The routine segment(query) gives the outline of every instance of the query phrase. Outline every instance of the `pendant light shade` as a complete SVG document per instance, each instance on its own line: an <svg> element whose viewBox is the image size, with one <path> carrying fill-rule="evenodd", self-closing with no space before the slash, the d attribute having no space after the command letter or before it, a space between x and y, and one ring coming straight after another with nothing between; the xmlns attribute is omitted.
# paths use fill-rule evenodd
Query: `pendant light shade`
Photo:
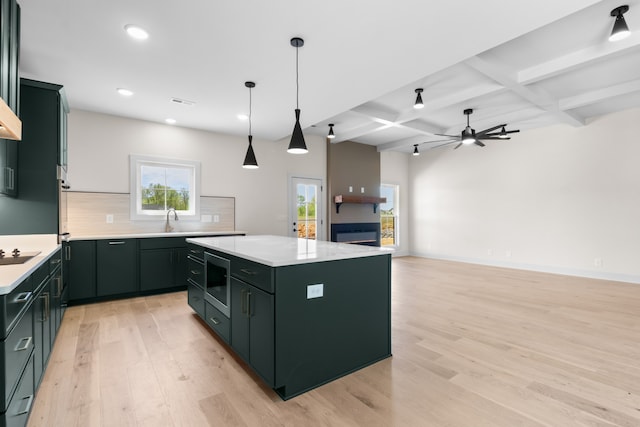
<svg viewBox="0 0 640 427"><path fill-rule="evenodd" d="M422 99L421 94L423 91L423 89L422 88L419 88L415 89L415 91L416 95L417 94L415 103L414 104L414 108L416 109L420 109L424 108L423 100Z"/></svg>
<svg viewBox="0 0 640 427"><path fill-rule="evenodd" d="M295 115L296 119L290 143L288 147L287 152L294 154L303 154L308 152L302 131L299 119L300 119L299 98L299 83L298 60L298 49L304 45L304 39L297 37L295 37L290 40L291 45L296 48L296 104Z"/></svg>
<svg viewBox="0 0 640 427"><path fill-rule="evenodd" d="M419 156L420 154L419 150L418 149L418 144L414 144L414 147L413 156Z"/></svg>
<svg viewBox="0 0 640 427"><path fill-rule="evenodd" d="M332 139L336 138L335 137L334 131L333 128L334 124L329 124L329 131L327 137L327 138Z"/></svg>
<svg viewBox="0 0 640 427"><path fill-rule="evenodd" d="M630 32L624 17L623 15L629 10L629 5L624 5L616 8L611 11L610 15L616 17L614 24L611 34L608 41L618 41L623 39L629 36Z"/></svg>
<svg viewBox="0 0 640 427"><path fill-rule="evenodd" d="M255 87L255 83L250 81L245 82L245 87L249 88L249 130L248 141L249 143L246 154L243 164L243 168L250 169L256 169L259 167L257 161L254 150L252 146L252 131L251 127L252 111L252 103L251 88Z"/></svg>

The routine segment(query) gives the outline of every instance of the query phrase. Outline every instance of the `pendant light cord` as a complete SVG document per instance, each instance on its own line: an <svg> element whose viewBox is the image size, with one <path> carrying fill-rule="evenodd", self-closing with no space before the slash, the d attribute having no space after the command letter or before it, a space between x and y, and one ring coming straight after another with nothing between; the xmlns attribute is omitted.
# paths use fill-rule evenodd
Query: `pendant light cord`
<svg viewBox="0 0 640 427"><path fill-rule="evenodd" d="M299 109L299 79L298 62L299 64L298 57L299 47L296 46L296 109Z"/></svg>
<svg viewBox="0 0 640 427"><path fill-rule="evenodd" d="M250 100L249 119L249 135L253 134L252 133L252 125L251 127L252 119L252 99L251 88L249 88L250 96Z"/></svg>

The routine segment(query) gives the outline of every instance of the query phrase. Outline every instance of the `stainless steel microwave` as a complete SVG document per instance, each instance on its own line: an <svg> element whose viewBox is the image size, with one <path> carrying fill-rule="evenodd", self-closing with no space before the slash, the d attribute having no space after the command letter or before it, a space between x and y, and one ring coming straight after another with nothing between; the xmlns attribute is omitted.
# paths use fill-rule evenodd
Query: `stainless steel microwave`
<svg viewBox="0 0 640 427"><path fill-rule="evenodd" d="M224 314L225 316L230 317L230 295L231 291L230 274L230 262L229 260L208 252L205 252L204 256L205 260L205 300L207 301Z"/></svg>

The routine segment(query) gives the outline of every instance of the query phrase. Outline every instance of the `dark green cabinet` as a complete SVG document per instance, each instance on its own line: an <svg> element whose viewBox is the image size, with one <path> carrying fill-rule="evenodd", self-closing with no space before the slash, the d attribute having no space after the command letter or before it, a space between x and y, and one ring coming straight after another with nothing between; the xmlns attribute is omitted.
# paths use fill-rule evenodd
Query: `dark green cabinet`
<svg viewBox="0 0 640 427"><path fill-rule="evenodd" d="M97 279L97 297L132 293L138 291L137 280L137 250L136 239L119 239L117 240L100 240L96 242L97 256L97 267L96 271Z"/></svg>
<svg viewBox="0 0 640 427"><path fill-rule="evenodd" d="M46 282L41 286L35 297L33 305L34 309L33 316L33 337L35 346L34 355L34 381L36 386L39 384L50 353L52 344L51 326L52 320L51 311L51 279L47 278Z"/></svg>
<svg viewBox="0 0 640 427"><path fill-rule="evenodd" d="M71 241L65 248L65 262L68 263L68 279L69 299L74 301L94 298L97 296L96 275L96 241L91 240L85 241Z"/></svg>
<svg viewBox="0 0 640 427"><path fill-rule="evenodd" d="M187 284L187 245L184 238L151 238L147 239L140 239L139 243L140 249L140 291L150 291L174 288L185 288Z"/></svg>
<svg viewBox="0 0 640 427"><path fill-rule="evenodd" d="M68 108L62 86L26 79L20 79L20 116L23 127L21 142L7 141L0 149L0 153L4 153L2 177L4 187L13 186L13 197L0 198L0 211L8 218L13 220L0 222L0 234L58 234L60 221L58 173L61 145L66 146L66 118ZM17 156L17 167L7 166L6 162Z"/></svg>
<svg viewBox="0 0 640 427"><path fill-rule="evenodd" d="M237 279L232 276L231 281L231 346L270 386L274 386L274 296L264 291Z"/></svg>

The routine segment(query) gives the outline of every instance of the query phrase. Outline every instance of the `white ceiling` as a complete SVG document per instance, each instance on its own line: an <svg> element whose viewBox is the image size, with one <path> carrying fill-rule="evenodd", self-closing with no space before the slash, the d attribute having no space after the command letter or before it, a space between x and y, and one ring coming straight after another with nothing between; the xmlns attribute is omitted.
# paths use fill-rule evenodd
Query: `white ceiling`
<svg viewBox="0 0 640 427"><path fill-rule="evenodd" d="M243 82L254 80L252 132L256 138L276 140L289 136L293 128L295 101L295 49L289 43L290 37L301 36L306 44L299 50L301 123L305 133L326 134L328 123L335 123L336 142L349 140L378 146L378 150L411 151L416 143L422 149L437 146L435 133L459 133L465 125L464 108L474 108L470 124L477 130L508 122L508 129L527 129L561 123L582 127L588 118L640 105L640 0L621 1L567 0L507 1L383 0L278 0L274 1L244 0L134 0L19 0L22 10L21 76L64 85L71 108L160 122L171 116L180 126L246 136L249 124L236 116L248 112L249 93ZM631 7L625 17L633 35L614 44L607 40L613 24L609 11L624 3ZM131 40L122 29L127 24L138 24L151 34L147 41ZM423 110L412 109L417 87L423 88ZM136 94L128 99L115 93L118 87L128 88ZM196 102L190 107L169 101L174 97Z"/></svg>

